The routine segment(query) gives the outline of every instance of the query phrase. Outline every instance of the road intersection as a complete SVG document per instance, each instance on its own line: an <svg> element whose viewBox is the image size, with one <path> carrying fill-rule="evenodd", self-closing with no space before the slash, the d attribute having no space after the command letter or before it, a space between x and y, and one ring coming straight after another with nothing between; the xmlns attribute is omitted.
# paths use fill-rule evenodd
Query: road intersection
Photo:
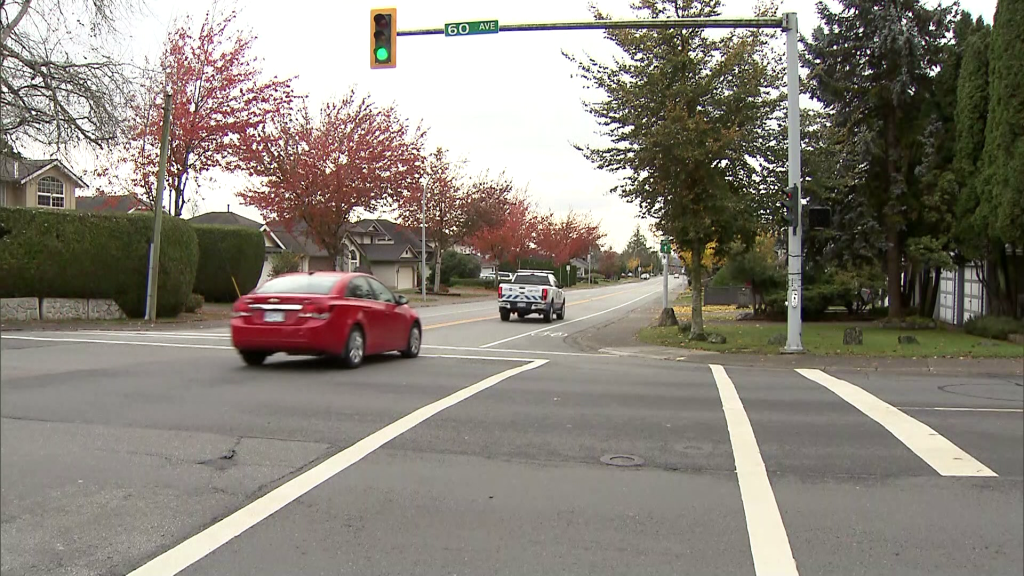
<svg viewBox="0 0 1024 576"><path fill-rule="evenodd" d="M709 356L707 363L675 362L580 351L571 337L656 302L661 288L653 282L570 292L566 321L499 322L495 305L479 302L422 309L425 342L421 359L379 358L348 372L317 360L273 357L259 370L242 366L224 327L170 331L4 332L0 344L2 394L3 574L136 574L691 574L1017 574L1024 563L1024 397L1019 377L944 376L728 366L727 357Z"/></svg>

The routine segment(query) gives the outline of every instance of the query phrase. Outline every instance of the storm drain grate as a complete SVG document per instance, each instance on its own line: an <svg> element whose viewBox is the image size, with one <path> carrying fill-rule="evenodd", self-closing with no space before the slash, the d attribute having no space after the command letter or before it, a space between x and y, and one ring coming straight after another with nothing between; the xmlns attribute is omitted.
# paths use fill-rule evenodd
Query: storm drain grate
<svg viewBox="0 0 1024 576"><path fill-rule="evenodd" d="M600 459L602 463L613 466L626 467L630 467L639 466L644 464L644 460L638 456L622 454L611 454L602 456Z"/></svg>

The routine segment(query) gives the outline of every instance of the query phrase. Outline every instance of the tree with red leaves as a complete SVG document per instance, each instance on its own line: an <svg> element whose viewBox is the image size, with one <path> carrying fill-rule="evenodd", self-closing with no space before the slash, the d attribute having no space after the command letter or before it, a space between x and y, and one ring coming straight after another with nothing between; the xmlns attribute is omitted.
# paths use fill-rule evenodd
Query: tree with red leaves
<svg viewBox="0 0 1024 576"><path fill-rule="evenodd" d="M440 291L440 271L443 253L458 244L463 243L476 232L500 222L504 201L511 190L511 184L502 178L492 180L484 175L471 182L465 180L456 162L449 161L447 150L439 147L428 157L425 167L422 190L409 189L397 202L397 212L400 223L411 228L419 227L425 219L426 238L432 245L434 257L434 292Z"/></svg>
<svg viewBox="0 0 1024 576"><path fill-rule="evenodd" d="M608 250L601 253L598 269L607 279L612 279L621 274L623 266L621 255L612 250Z"/></svg>
<svg viewBox="0 0 1024 576"><path fill-rule="evenodd" d="M293 110L280 110L268 118L263 126L247 135L241 142L248 152L240 158L248 173L259 180L258 184L241 193L244 202L257 208L267 221L279 221L290 227L301 226L304 234L326 252L336 263L344 248L344 238L350 229L353 210L360 209L372 212L388 206L398 199L419 192L424 171L423 152L425 133L422 127L411 128L393 106L382 108L374 106L368 95L359 99L353 89L344 98L324 105L317 120L303 107Z"/></svg>
<svg viewBox="0 0 1024 576"><path fill-rule="evenodd" d="M585 257L592 247L606 235L600 230L600 224L592 222L589 215L575 213L571 211L562 218L557 218L552 214L547 214L539 219L536 240L537 248L546 255L551 257L557 266L568 262L574 257Z"/></svg>
<svg viewBox="0 0 1024 576"><path fill-rule="evenodd" d="M135 194L151 205L154 199L162 119L162 94L166 85L172 89L173 106L167 174L171 213L179 217L197 186L196 180L208 171L238 169L243 145L251 146L250 138L267 117L279 110L290 108L295 98L290 79L261 79L262 74L256 58L251 55L255 38L251 33L231 30L237 13L220 14L208 11L198 31L193 35L191 20L187 18L169 33L160 62L162 72L145 86L131 110L127 142L117 150L114 160L100 175L115 179L116 166L128 165L131 169L127 183Z"/></svg>
<svg viewBox="0 0 1024 576"><path fill-rule="evenodd" d="M504 209L503 215L495 225L483 228L468 239L469 244L482 255L492 258L500 264L514 262L529 255L534 247L534 240L538 224L538 218L533 205L523 191L509 193Z"/></svg>

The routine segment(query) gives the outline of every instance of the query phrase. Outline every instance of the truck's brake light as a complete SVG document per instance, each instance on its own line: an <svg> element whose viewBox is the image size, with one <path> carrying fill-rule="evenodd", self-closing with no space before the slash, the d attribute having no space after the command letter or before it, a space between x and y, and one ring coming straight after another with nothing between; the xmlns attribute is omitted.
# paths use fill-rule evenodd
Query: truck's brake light
<svg viewBox="0 0 1024 576"><path fill-rule="evenodd" d="M548 289L542 289L542 299L545 300L548 298Z"/></svg>
<svg viewBox="0 0 1024 576"><path fill-rule="evenodd" d="M499 285L498 288L498 293L499 299L502 295L502 286Z"/></svg>

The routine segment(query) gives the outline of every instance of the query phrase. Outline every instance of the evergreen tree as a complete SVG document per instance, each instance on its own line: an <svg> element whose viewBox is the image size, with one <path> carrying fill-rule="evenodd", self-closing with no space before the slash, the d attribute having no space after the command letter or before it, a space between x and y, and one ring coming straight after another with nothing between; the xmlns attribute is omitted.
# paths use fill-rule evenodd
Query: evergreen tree
<svg viewBox="0 0 1024 576"><path fill-rule="evenodd" d="M805 44L811 94L832 113L838 128L856 149L864 172L864 185L861 189L884 232L886 245L885 265L891 317L903 316L902 285L907 227L920 196L914 170L920 157L917 148L926 128L920 113L931 92L934 70L941 66L948 45L954 9L950 7L927 8L920 0L839 0L839 11L833 11L823 0L816 3L821 24Z"/></svg>
<svg viewBox="0 0 1024 576"><path fill-rule="evenodd" d="M985 136L985 145L981 160L984 192L987 197L982 200L982 210L987 215L991 236L1019 246L1024 245L1024 0L1001 0L997 5L992 29L989 59L989 105Z"/></svg>

